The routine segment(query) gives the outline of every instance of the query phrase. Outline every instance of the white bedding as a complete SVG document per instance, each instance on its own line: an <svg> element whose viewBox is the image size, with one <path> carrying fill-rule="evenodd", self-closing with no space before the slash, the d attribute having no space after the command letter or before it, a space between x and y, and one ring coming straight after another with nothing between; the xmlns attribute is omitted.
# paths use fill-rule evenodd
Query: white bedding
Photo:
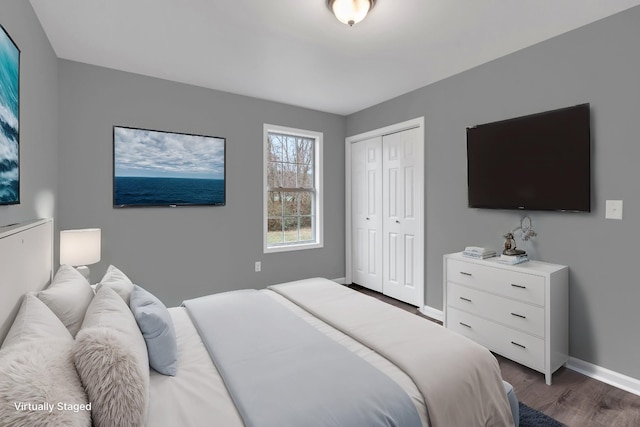
<svg viewBox="0 0 640 427"><path fill-rule="evenodd" d="M243 423L210 356L184 308L176 307L169 309L176 330L178 349L178 360L177 375L173 377L163 375L151 370L150 377L150 395L147 427L174 426L207 426L244 427Z"/></svg>
<svg viewBox="0 0 640 427"><path fill-rule="evenodd" d="M177 307L169 309L175 326L178 343L178 374L174 377L168 377L151 370L149 414L147 424L150 427L179 425L188 426L210 425L230 427L243 427L243 423L210 356L184 308ZM270 290L262 290L266 294L273 298L322 332L355 353L386 374L405 390L415 405L423 425L429 426L425 405L421 395L414 383L407 375L389 361L363 345L300 308L283 297Z"/></svg>
<svg viewBox="0 0 640 427"><path fill-rule="evenodd" d="M318 278L272 286L261 292L285 307L319 331L360 357L395 381L408 395L416 408L423 426L466 426L506 427L514 425L497 361L487 350L464 338L429 322L324 279ZM177 375L173 378L151 372L148 426L180 425L185 426L218 425L229 427L243 427L242 419L186 309L178 307L169 309L177 333L178 355Z"/></svg>
<svg viewBox="0 0 640 427"><path fill-rule="evenodd" d="M269 288L388 359L410 376L420 391L426 404L430 424L435 427L464 426L506 427L514 425L514 418L507 400L498 362L489 350L462 336L407 312L322 278L315 278L269 286Z"/></svg>

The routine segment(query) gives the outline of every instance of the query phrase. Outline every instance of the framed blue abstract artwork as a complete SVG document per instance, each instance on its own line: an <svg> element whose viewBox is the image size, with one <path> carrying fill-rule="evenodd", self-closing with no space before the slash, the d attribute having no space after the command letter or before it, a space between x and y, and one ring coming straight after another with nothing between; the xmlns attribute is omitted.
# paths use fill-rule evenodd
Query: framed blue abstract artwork
<svg viewBox="0 0 640 427"><path fill-rule="evenodd" d="M4 28L0 24L0 205L20 204L19 129L19 103L20 51Z"/></svg>

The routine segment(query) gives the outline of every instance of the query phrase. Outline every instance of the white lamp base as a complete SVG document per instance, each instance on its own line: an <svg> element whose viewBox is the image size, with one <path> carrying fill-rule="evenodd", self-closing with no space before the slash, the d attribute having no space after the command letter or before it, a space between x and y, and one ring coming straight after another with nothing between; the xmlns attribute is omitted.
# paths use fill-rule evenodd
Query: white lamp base
<svg viewBox="0 0 640 427"><path fill-rule="evenodd" d="M89 281L90 274L90 270L89 267L85 266L77 266L76 269Z"/></svg>

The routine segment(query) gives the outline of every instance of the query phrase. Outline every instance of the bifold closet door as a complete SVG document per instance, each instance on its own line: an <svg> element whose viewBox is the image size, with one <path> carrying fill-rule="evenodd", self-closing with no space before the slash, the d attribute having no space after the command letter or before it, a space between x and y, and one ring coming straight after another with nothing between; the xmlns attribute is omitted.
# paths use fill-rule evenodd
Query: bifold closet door
<svg viewBox="0 0 640 427"><path fill-rule="evenodd" d="M352 178L352 281L360 285L379 292L383 292L382 281L383 254L382 245L382 213L383 199L382 176L382 137L376 137L352 144L351 168Z"/></svg>
<svg viewBox="0 0 640 427"><path fill-rule="evenodd" d="M383 235L383 281L382 286L384 294L413 305L420 306L423 293L419 287L423 286L424 240L423 220L424 192L424 177L423 169L424 155L419 128L408 130L384 136L382 143L383 199L383 219L382 223Z"/></svg>

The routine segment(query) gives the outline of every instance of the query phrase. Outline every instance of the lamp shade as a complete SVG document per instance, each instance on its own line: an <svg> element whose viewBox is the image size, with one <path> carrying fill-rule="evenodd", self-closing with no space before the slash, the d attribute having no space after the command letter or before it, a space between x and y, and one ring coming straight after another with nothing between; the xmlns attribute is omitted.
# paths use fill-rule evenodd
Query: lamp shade
<svg viewBox="0 0 640 427"><path fill-rule="evenodd" d="M60 263L75 266L89 265L99 262L101 258L101 229L96 228L88 229L64 230L60 232Z"/></svg>

